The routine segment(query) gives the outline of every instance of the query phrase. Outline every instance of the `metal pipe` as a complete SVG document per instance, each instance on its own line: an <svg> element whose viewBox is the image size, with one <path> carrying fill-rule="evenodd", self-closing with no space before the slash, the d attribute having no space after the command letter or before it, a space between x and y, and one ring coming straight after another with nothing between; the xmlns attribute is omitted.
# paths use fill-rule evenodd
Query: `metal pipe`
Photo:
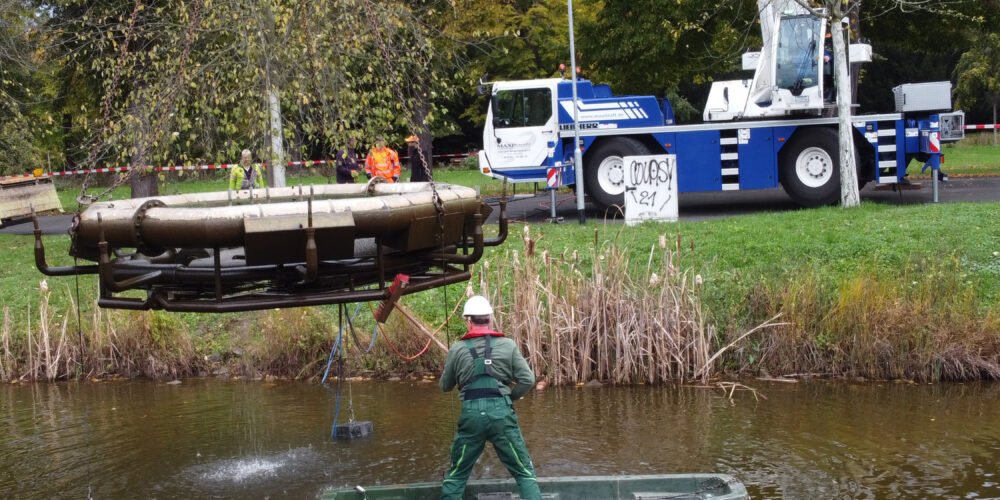
<svg viewBox="0 0 1000 500"><path fill-rule="evenodd" d="M389 295L388 289L380 290L364 290L311 295L299 294L284 296L269 296L249 295L234 299L227 299L220 303L212 301L182 300L169 299L164 294L156 293L149 299L156 302L146 308L161 308L168 311L183 312L237 312L276 308L301 307L342 303L377 301L386 299ZM471 272L462 272L435 277L419 283L411 283L404 291L403 296L426 290L465 281L471 278ZM128 308L135 308L136 302L127 302ZM139 300L137 299L108 299L113 300Z"/></svg>
<svg viewBox="0 0 1000 500"><path fill-rule="evenodd" d="M481 221L483 217L477 213L474 217L476 221L473 232L473 251L471 254L445 253L440 253L430 254L429 258L433 260L464 264L471 264L476 262L482 257L484 250L484 241Z"/></svg>
<svg viewBox="0 0 1000 500"><path fill-rule="evenodd" d="M315 229L313 225L312 206L312 194L308 201L308 225L306 229L306 237L305 256L306 262L304 283L312 283L317 279L319 263L318 250L315 239Z"/></svg>
<svg viewBox="0 0 1000 500"><path fill-rule="evenodd" d="M142 240L151 247L170 248L209 248L217 245L224 248L244 245L244 218L305 215L306 203L301 201L289 201L267 205L247 205L219 206L225 199L226 191L218 202L219 194L183 195L159 197L164 206L148 206L142 218ZM436 211L431 191L424 188L383 188L380 184L377 188L379 197L324 199L314 204L313 211L317 213L350 213L354 217L359 237L386 236L408 228L414 220L435 215ZM95 204L82 214L77 233L80 246L93 248L97 241L96 214L103 216L106 239L114 247L136 247L139 243L135 235L134 216L149 199L138 199ZM449 186L439 191L447 213L469 213L485 208L472 189ZM321 195L337 194L336 186L320 186L315 191ZM287 193L283 199L288 200L295 193Z"/></svg>
<svg viewBox="0 0 1000 500"><path fill-rule="evenodd" d="M98 271L98 265L68 266L49 266L46 261L45 251L41 236L42 234L37 217L33 207L32 208L31 215L34 227L35 242L34 247L35 264L39 271L48 276L68 276L82 274L96 274Z"/></svg>
<svg viewBox="0 0 1000 500"><path fill-rule="evenodd" d="M577 206L577 210L580 224L584 225L586 221L584 203L584 195L585 191L584 182L584 177L582 158L579 141L579 123L578 114L579 106L577 84L575 51L574 30L573 11L572 0L568 0L568 14L571 69L572 92L573 104L573 123L574 175L576 184Z"/></svg>
<svg viewBox="0 0 1000 500"><path fill-rule="evenodd" d="M221 273L221 262L220 247L214 247L213 258L213 271L215 286L215 295L217 301L221 301L223 297Z"/></svg>
<svg viewBox="0 0 1000 500"><path fill-rule="evenodd" d="M98 272L102 285L112 292L122 292L128 290L142 287L144 285L153 283L161 277L162 272L157 270L120 281L115 280L109 255L107 242L99 243L100 259L98 266Z"/></svg>
<svg viewBox="0 0 1000 500"><path fill-rule="evenodd" d="M150 299L143 300L141 299L125 298L111 297L101 297L98 301L98 306L104 308L108 308L134 310L149 310L153 308L154 304Z"/></svg>
<svg viewBox="0 0 1000 500"><path fill-rule="evenodd" d="M494 238L485 239L483 244L486 246L497 246L503 243L506 239L508 235L507 203L505 198L500 200L500 213L498 221L498 235Z"/></svg>

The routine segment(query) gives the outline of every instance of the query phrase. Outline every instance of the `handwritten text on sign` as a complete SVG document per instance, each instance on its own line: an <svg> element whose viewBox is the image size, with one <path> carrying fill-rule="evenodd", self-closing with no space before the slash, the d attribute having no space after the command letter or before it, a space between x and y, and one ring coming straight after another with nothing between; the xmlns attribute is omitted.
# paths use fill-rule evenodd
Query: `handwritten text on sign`
<svg viewBox="0 0 1000 500"><path fill-rule="evenodd" d="M676 155L651 155L647 156L627 156L622 159L625 172L625 217L627 225L635 225L647 220L676 221L678 217L678 203L676 170Z"/></svg>

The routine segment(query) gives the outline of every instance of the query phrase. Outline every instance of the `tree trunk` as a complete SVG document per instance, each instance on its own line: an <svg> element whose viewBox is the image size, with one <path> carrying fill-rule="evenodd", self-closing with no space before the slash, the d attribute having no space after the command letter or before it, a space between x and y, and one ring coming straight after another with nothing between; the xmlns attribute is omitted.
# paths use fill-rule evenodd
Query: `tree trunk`
<svg viewBox="0 0 1000 500"><path fill-rule="evenodd" d="M849 12L849 29L850 29L848 42L855 40L860 40L861 34L860 13L862 6L862 0L854 0L851 2L855 7ZM857 91L860 75L862 68L862 63L857 63L851 62L851 84L852 104L858 105Z"/></svg>
<svg viewBox="0 0 1000 500"><path fill-rule="evenodd" d="M847 64L845 34L840 19L843 17L831 9L830 24L832 29L835 66L835 75L837 91L837 105L839 121L839 148L841 191L841 205L846 208L858 206L860 202L853 137L852 112L851 108L852 98L850 77Z"/></svg>
<svg viewBox="0 0 1000 500"><path fill-rule="evenodd" d="M158 172L154 169L147 169L139 163L133 163L133 168L137 170L131 174L130 180L131 188L131 198L141 198L158 196Z"/></svg>
<svg viewBox="0 0 1000 500"><path fill-rule="evenodd" d="M286 183L285 176L285 158L283 148L283 139L280 101L277 91L272 84L269 85L268 94L270 114L270 129L271 149L270 168L273 187L285 187Z"/></svg>
<svg viewBox="0 0 1000 500"><path fill-rule="evenodd" d="M146 167L153 133L150 114L146 112L146 101L141 97L146 89L145 83L140 81L136 86L136 92L139 97L132 101L129 112L138 122L133 129L133 147L135 152L130 159L130 176L131 198L144 198L158 195L158 172L151 167Z"/></svg>

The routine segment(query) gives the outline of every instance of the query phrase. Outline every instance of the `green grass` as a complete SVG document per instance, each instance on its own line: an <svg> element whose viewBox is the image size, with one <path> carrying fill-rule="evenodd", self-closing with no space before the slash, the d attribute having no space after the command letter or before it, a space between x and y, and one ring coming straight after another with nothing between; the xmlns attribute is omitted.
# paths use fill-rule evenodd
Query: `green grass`
<svg viewBox="0 0 1000 500"><path fill-rule="evenodd" d="M804 271L830 286L861 271L870 271L890 279L901 277L908 266L920 265L921 260L934 261L956 257L960 260L964 282L974 289L981 303L995 308L1000 300L1000 254L1000 227L994 222L1000 218L1000 203L969 203L911 206L892 206L865 202L860 208L847 210L835 207L743 216L698 222L680 222L672 224L647 224L634 228L593 223L583 227L575 224L531 226L539 252L546 249L554 255L592 247L596 229L601 245L611 241L632 249L634 263L644 266L651 247L657 244L660 235L665 234L669 245L675 246L678 233L682 238L683 263L690 266L705 279L705 300L719 321L725 322L728 316L739 314L749 291L763 283L778 283ZM522 225L512 227L513 238L519 237Z"/></svg>
<svg viewBox="0 0 1000 500"><path fill-rule="evenodd" d="M948 145L944 146L945 162L941 169L950 175L1000 175L1000 145L965 145L959 143L955 145Z"/></svg>

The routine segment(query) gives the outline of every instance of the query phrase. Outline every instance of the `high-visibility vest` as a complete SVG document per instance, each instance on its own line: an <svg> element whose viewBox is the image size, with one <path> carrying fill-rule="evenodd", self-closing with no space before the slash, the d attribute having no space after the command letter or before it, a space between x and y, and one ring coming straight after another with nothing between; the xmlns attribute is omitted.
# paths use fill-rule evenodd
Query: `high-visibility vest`
<svg viewBox="0 0 1000 500"><path fill-rule="evenodd" d="M401 176L401 168L398 155L395 151L387 147L382 148L373 148L369 153L365 162L365 169L368 174L374 177L376 176L385 178L388 182L393 182L395 177Z"/></svg>

